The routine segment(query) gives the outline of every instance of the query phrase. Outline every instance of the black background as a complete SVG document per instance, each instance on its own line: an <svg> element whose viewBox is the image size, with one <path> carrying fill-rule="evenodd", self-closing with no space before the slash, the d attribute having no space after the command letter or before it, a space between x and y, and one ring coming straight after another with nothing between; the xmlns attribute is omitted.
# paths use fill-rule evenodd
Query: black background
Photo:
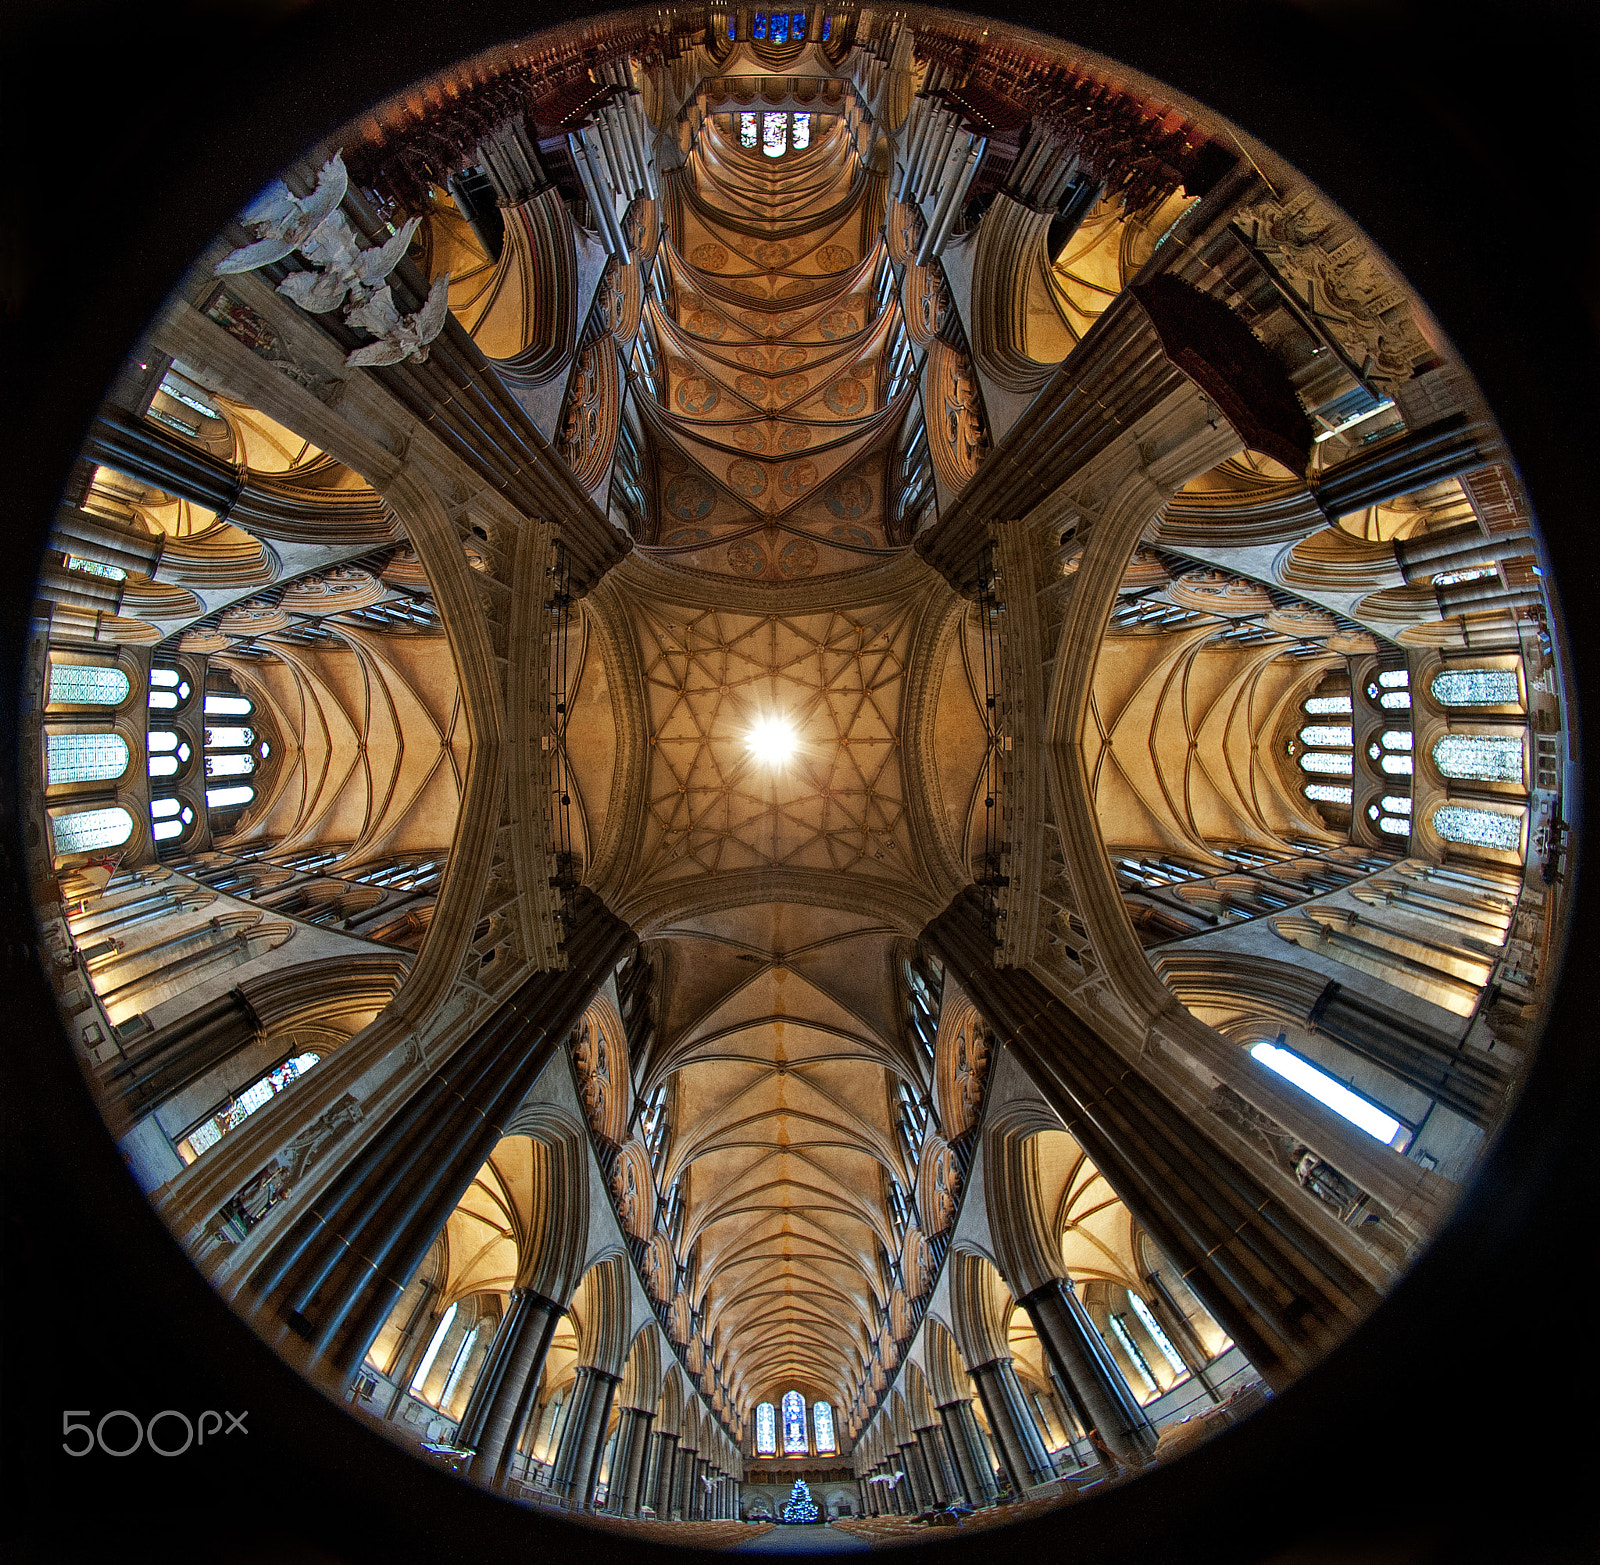
<svg viewBox="0 0 1600 1565"><path fill-rule="evenodd" d="M51 1561L175 1559L234 1561L477 1560L636 1555L595 1533L496 1503L390 1449L297 1380L207 1290L129 1182L84 1090L36 966L15 821L15 714L3 706L4 967L0 1038L6 1081L4 1483L0 1536ZM941 1558L1042 1556L1072 1561L1493 1562L1600 1559L1587 1503L1596 1486L1593 1130L1597 1087L1592 894L1580 887L1570 958L1538 1065L1516 1112L1450 1227L1370 1323L1256 1420L1134 1486L1035 1526L939 1545ZM1124 60L1234 119L1320 183L1378 240L1429 304L1487 391L1525 474L1565 599L1579 691L1595 686L1593 467L1600 456L1600 235L1592 142L1600 37L1592 4L1523 4L1480 10L1382 0L1298 4L1124 0L1005 8L1003 15ZM7 14L4 46L4 435L0 653L13 686L39 550L66 471L100 394L189 258L276 168L373 101L479 47L601 7L455 1L321 4L34 4ZM62 1455L62 1410L248 1410L247 1430L173 1459Z"/></svg>

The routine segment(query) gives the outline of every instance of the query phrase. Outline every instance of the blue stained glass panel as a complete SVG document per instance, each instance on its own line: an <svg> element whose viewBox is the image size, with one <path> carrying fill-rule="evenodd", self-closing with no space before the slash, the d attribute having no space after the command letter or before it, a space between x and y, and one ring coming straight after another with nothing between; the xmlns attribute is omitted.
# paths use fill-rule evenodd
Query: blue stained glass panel
<svg viewBox="0 0 1600 1565"><path fill-rule="evenodd" d="M829 1403L819 1400L813 1406L813 1418L817 1455L837 1455L837 1448L832 1409Z"/></svg>
<svg viewBox="0 0 1600 1565"><path fill-rule="evenodd" d="M798 1391L791 1390L782 1397L783 1445L785 1455L806 1455L809 1451L806 1427L806 1412L804 1400Z"/></svg>
<svg viewBox="0 0 1600 1565"><path fill-rule="evenodd" d="M774 1456L776 1452L776 1413L773 1403L764 1402L757 1405L755 1421L755 1436L756 1452L757 1456Z"/></svg>

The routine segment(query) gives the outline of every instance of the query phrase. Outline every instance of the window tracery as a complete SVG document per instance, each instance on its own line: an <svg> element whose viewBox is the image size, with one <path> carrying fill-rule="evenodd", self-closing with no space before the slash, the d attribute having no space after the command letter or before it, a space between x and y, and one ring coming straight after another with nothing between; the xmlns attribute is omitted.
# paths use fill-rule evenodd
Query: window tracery
<svg viewBox="0 0 1600 1565"><path fill-rule="evenodd" d="M1432 750L1433 762L1443 776L1461 780L1497 781L1521 784L1525 781L1524 746L1520 736L1499 736L1447 734L1436 742Z"/></svg>
<svg viewBox="0 0 1600 1565"><path fill-rule="evenodd" d="M132 834L133 821L128 811L119 805L53 817L51 824L55 851L61 854L96 850L123 845Z"/></svg>
<svg viewBox="0 0 1600 1565"><path fill-rule="evenodd" d="M816 1454L821 1455L836 1455L838 1450L834 1428L833 1411L829 1402L818 1400L813 1407L813 1418Z"/></svg>
<svg viewBox="0 0 1600 1565"><path fill-rule="evenodd" d="M1515 852L1521 845L1521 820L1518 814L1479 807L1445 805L1434 809L1431 819L1434 830L1443 840Z"/></svg>
<svg viewBox="0 0 1600 1565"><path fill-rule="evenodd" d="M808 1455L809 1451L806 1427L806 1412L804 1400L797 1390L791 1390L782 1397L783 1445L785 1455Z"/></svg>
<svg viewBox="0 0 1600 1565"><path fill-rule="evenodd" d="M755 1417L755 1446L757 1455L767 1457L776 1456L776 1415L774 1405L770 1402L763 1402L757 1405Z"/></svg>
<svg viewBox="0 0 1600 1565"><path fill-rule="evenodd" d="M52 663L48 699L53 704L115 706L126 700L132 689L127 674L118 668L76 664Z"/></svg>
<svg viewBox="0 0 1600 1565"><path fill-rule="evenodd" d="M1516 704L1520 698L1518 675L1515 670L1482 668L1446 670L1436 674L1430 683L1430 693L1436 701L1445 706L1474 706Z"/></svg>
<svg viewBox="0 0 1600 1565"><path fill-rule="evenodd" d="M128 765L129 751L126 742L116 734L50 734L47 739L47 785L51 786L91 781L105 781L121 777Z"/></svg>

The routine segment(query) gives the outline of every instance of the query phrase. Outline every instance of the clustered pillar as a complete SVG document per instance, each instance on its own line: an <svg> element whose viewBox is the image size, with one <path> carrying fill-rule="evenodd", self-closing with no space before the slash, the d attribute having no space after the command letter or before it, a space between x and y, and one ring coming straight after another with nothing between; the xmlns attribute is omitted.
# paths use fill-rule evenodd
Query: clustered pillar
<svg viewBox="0 0 1600 1565"><path fill-rule="evenodd" d="M617 1450L614 1459L613 1489L616 1501L608 1503L615 1514L633 1516L638 1514L641 1488L651 1436L651 1427L654 1417L654 1411L635 1407L627 1407L621 1413Z"/></svg>
<svg viewBox="0 0 1600 1565"><path fill-rule="evenodd" d="M458 1429L457 1444L474 1452L469 1474L477 1482L495 1490L503 1488L517 1436L530 1414L548 1348L563 1310L560 1305L528 1288L513 1289L510 1302L479 1374Z"/></svg>
<svg viewBox="0 0 1600 1565"><path fill-rule="evenodd" d="M1153 1453L1158 1435L1069 1283L1056 1278L1020 1300L1085 1431L1095 1432L1116 1457L1132 1464L1143 1464Z"/></svg>
<svg viewBox="0 0 1600 1565"><path fill-rule="evenodd" d="M1055 1478L1055 1472L1017 1378L1011 1357L1002 1357L977 1366L971 1371L1003 1464L1009 1476L1013 1492L1020 1499L1030 1488Z"/></svg>
<svg viewBox="0 0 1600 1565"><path fill-rule="evenodd" d="M977 1507L992 1504L998 1498L998 1490L987 1444L972 1408L970 1400L963 1398L941 1405L938 1409L945 1428L961 1487L969 1504Z"/></svg>
<svg viewBox="0 0 1600 1565"><path fill-rule="evenodd" d="M347 1384L406 1285L544 1068L577 1023L600 985L636 942L632 930L582 888L571 898L566 970L534 973L434 1070L340 1173L256 1261L237 1301L265 1320L279 1319L302 1342L306 1368Z"/></svg>
<svg viewBox="0 0 1600 1565"><path fill-rule="evenodd" d="M553 1482L554 1491L574 1510L587 1510L592 1504L612 1402L621 1377L592 1365L582 1365L577 1368L570 1409L558 1449Z"/></svg>

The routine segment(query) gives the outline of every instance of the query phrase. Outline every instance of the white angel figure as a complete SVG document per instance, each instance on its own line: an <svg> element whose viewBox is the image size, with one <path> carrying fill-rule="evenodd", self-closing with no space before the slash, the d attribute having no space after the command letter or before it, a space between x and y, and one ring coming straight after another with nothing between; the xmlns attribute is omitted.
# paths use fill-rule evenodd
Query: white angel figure
<svg viewBox="0 0 1600 1565"><path fill-rule="evenodd" d="M421 219L413 216L381 247L362 248L354 230L340 212L301 247L302 253L321 270L295 273L285 277L276 290L310 313L328 313L343 304L348 296L352 305L358 308L371 300L386 278L403 259Z"/></svg>
<svg viewBox="0 0 1600 1565"><path fill-rule="evenodd" d="M345 320L349 325L373 335L377 341L354 350L346 358L346 365L352 367L372 367L398 363L410 357L422 362L428 355L428 346L443 330L448 314L449 273L442 273L436 278L422 307L410 316L402 317L394 303L391 288L386 283L365 303L346 312Z"/></svg>
<svg viewBox="0 0 1600 1565"><path fill-rule="evenodd" d="M305 246L341 205L348 187L348 176L341 156L337 153L320 169L314 191L304 199L295 197L281 181L273 181L240 216L243 223L256 230L259 238L253 243L234 250L214 267L217 275L247 272L281 259Z"/></svg>

